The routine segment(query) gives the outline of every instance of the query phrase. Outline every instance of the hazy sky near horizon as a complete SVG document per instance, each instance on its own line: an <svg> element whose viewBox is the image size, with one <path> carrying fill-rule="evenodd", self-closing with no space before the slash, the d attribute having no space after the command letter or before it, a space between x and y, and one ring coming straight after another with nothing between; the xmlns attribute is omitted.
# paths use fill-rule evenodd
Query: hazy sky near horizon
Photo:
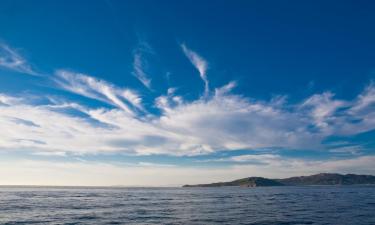
<svg viewBox="0 0 375 225"><path fill-rule="evenodd" d="M37 1L6 0L0 2L0 172L0 184L67 185L127 185L164 186L229 180L250 176L285 177L323 172L375 174L375 29L375 3L371 1L234 1L117 1L113 0L91 1Z"/></svg>

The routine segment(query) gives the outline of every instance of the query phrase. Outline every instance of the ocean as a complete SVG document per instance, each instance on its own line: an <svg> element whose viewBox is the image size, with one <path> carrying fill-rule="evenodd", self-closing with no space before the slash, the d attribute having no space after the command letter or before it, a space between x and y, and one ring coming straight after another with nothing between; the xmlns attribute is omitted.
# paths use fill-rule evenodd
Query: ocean
<svg viewBox="0 0 375 225"><path fill-rule="evenodd" d="M375 225L375 186L310 186L308 187L269 187L247 188L233 187L211 188L107 188L67 187L0 187L0 224L230 224L279 225L300 224Z"/></svg>

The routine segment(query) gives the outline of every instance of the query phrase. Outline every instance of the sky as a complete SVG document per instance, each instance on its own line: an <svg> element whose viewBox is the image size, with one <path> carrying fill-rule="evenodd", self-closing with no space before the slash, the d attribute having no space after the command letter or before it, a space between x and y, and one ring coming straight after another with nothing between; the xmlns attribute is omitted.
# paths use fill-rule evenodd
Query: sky
<svg viewBox="0 0 375 225"><path fill-rule="evenodd" d="M325 172L375 174L375 29L375 1L241 1L149 1L145 0L131 1L110 0L80 1L2 0L0 7L0 185L78 185L173 186L231 180L251 176L279 178Z"/></svg>

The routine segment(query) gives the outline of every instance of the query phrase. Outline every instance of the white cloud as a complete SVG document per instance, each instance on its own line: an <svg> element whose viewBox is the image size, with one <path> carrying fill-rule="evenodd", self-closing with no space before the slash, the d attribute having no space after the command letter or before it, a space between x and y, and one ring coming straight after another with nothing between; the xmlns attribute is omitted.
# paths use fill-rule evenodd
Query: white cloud
<svg viewBox="0 0 375 225"><path fill-rule="evenodd" d="M184 102L182 96L175 95L176 89L177 88L168 88L167 93L167 95L162 95L156 98L155 101L155 106L164 112L166 112L170 111L175 107L183 104Z"/></svg>
<svg viewBox="0 0 375 225"><path fill-rule="evenodd" d="M149 89L151 89L151 80L145 71L145 63L141 52L137 51L134 53L133 66L133 75L145 86Z"/></svg>
<svg viewBox="0 0 375 225"><path fill-rule="evenodd" d="M120 108L133 116L134 112L131 106L142 110L141 99L135 92L129 89L115 87L115 86L105 81L80 73L76 73L64 70L57 70L56 75L55 82L62 88L68 91L90 98L105 102L112 105L116 106Z"/></svg>
<svg viewBox="0 0 375 225"><path fill-rule="evenodd" d="M258 165L263 164L271 164L275 162L276 161L284 160L280 155L274 154L250 154L252 155L246 154L248 155L241 155L229 157L221 158L217 158L202 160L196 160L196 162L232 162L237 163L256 164Z"/></svg>
<svg viewBox="0 0 375 225"><path fill-rule="evenodd" d="M279 160L282 158L278 155L270 154L263 154L259 155L246 155L234 156L229 159L230 160L236 162L245 162L258 161L263 163L265 162L269 163L270 162L274 162L275 160Z"/></svg>
<svg viewBox="0 0 375 225"><path fill-rule="evenodd" d="M350 154L355 155L360 154L361 151L365 149L362 146L358 145L350 145L348 146L339 146L331 148L329 151L335 153L339 153Z"/></svg>
<svg viewBox="0 0 375 225"><path fill-rule="evenodd" d="M334 98L334 94L330 92L325 92L321 94L316 94L308 98L301 106L304 107L311 107L310 112L312 117L313 117L316 126L323 129L329 126L329 123L332 118L330 117L341 107L343 107L347 105L346 101L332 99Z"/></svg>
<svg viewBox="0 0 375 225"><path fill-rule="evenodd" d="M215 94L216 96L220 96L230 93L232 90L233 89L237 86L237 83L234 81L232 81L222 87L218 88L215 89Z"/></svg>
<svg viewBox="0 0 375 225"><path fill-rule="evenodd" d="M63 157L67 156L66 152L58 152L54 151L50 152L49 151L45 151L43 152L36 152L32 153L33 155L40 156L56 156Z"/></svg>
<svg viewBox="0 0 375 225"><path fill-rule="evenodd" d="M375 85L373 81L365 88L365 89L357 98L355 104L351 109L351 113L356 114L360 113L361 114L373 113L375 108Z"/></svg>
<svg viewBox="0 0 375 225"><path fill-rule="evenodd" d="M20 98L7 95L3 94L0 93L0 106L3 105L11 105L18 104L22 102L22 99Z"/></svg>
<svg viewBox="0 0 375 225"><path fill-rule="evenodd" d="M0 127L3 132L0 144L0 149L27 149L37 152L51 151L77 153L124 152L138 154L193 155L210 153L222 150L265 148L310 149L332 149L332 147L323 145L322 140L331 135L352 135L375 128L375 114L366 109L370 113L362 113L367 106L361 106L361 110L356 111L365 92L367 97L371 93L366 89L359 97L352 101L335 100L333 94L314 95L298 105L290 105L284 100L258 101L231 94L230 91L235 85L231 83L215 90L215 95L190 102L177 95L175 89L168 89L167 94L157 97L154 104L162 111L160 115L147 113L141 114L134 113L134 109L141 106L140 97L129 90L116 87L108 83L85 75L63 72L60 85L67 90L117 106L117 108L92 108L74 103L69 103L53 100L48 104L36 105L28 100L29 96L24 98L0 94ZM85 115L79 117L63 109L80 112Z"/></svg>
<svg viewBox="0 0 375 225"><path fill-rule="evenodd" d="M209 80L208 80L206 72L208 68L208 64L206 60L205 60L199 55L195 52L188 48L185 44L181 44L181 47L183 51L186 56L199 72L201 78L204 82L205 86L205 90L204 92L206 97L208 95L209 91Z"/></svg>
<svg viewBox="0 0 375 225"><path fill-rule="evenodd" d="M146 60L146 56L149 57L155 55L155 53L151 46L145 41L139 39L137 47L134 49L133 54L133 70L132 74L146 87L150 90L152 90L151 85L152 79L149 77L148 72L148 64Z"/></svg>
<svg viewBox="0 0 375 225"><path fill-rule="evenodd" d="M188 102L178 94L175 88L169 88L166 94L154 98L154 106L160 110L160 114L147 112L144 108L140 95L131 89L118 87L111 83L85 74L64 70L57 70L52 78L59 87L67 91L106 103L115 107L92 108L73 102L67 103L48 97L49 103L43 104L35 104L26 97L0 94L0 129L4 131L0 143L0 149L27 149L37 152L64 152L75 153L126 152L137 154L154 154L187 155L205 154L222 150L265 148L312 149L323 149L322 140L332 135L351 135L375 129L375 88L372 82L353 101L337 99L332 91L315 94L298 104L290 105L282 95L267 101L259 101L230 93L238 84L233 81L222 87L216 88L214 95L209 95L209 82L207 76L208 63L198 54L182 43L181 47L185 55L196 68L205 84L205 97ZM1 45L0 62L3 66L26 72L33 73L30 66L16 52L5 45ZM134 54L134 70L138 77L149 88L150 81L145 74L141 54L152 50L145 43ZM65 109L81 112L82 116L67 113Z"/></svg>
<svg viewBox="0 0 375 225"><path fill-rule="evenodd" d="M3 43L0 43L0 67L4 67L4 68L22 73L32 75L39 75L32 67L18 52L7 45Z"/></svg>
<svg viewBox="0 0 375 225"><path fill-rule="evenodd" d="M205 149L209 151L221 149L239 149L244 148L277 147L300 148L306 146L313 147L317 147L322 137L318 135L310 133L307 128L309 124L307 119L303 118L295 112L290 112L272 104L254 101L249 100L240 96L226 94L228 95L216 95L207 101L199 100L192 102L179 105L173 108L168 108L160 119L159 124L163 129L172 131L175 133L190 139L195 145L207 146Z"/></svg>

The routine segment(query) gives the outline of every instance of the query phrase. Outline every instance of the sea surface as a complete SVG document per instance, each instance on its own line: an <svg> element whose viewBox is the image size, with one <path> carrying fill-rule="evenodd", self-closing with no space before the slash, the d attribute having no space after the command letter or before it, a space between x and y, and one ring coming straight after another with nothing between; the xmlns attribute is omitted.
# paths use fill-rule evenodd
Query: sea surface
<svg viewBox="0 0 375 225"><path fill-rule="evenodd" d="M365 186L316 186L312 187L269 187L247 188L232 187L216 188L95 188L73 187L0 187L0 224L232 224L254 224L275 225L300 224L375 225L375 187Z"/></svg>

